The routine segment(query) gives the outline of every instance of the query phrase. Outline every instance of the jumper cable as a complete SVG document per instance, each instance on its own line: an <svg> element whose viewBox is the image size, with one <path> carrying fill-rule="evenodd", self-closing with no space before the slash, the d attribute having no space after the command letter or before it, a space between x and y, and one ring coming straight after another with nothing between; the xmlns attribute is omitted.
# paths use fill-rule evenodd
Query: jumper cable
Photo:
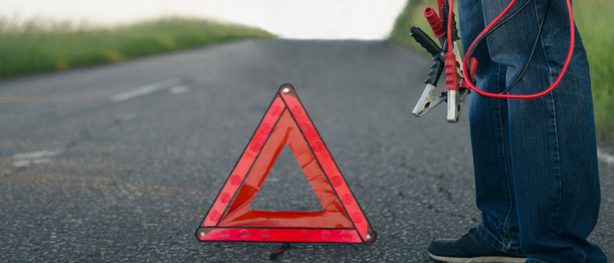
<svg viewBox="0 0 614 263"><path fill-rule="evenodd" d="M475 48L483 39L506 23L529 4L530 0L508 17L506 17L518 1L513 0L485 27L468 48L462 60L458 59L460 55L456 43L459 39L457 33L454 11L454 0L438 0L438 8L440 15L431 8L425 9L425 15L435 36L439 39L441 47L417 27L412 27L411 36L426 49L433 57L434 61L429 76L425 82L426 87L416 106L413 111L414 115L421 117L431 109L443 102L448 102L447 117L448 122L457 122L460 111L460 106L470 89L481 95L487 97L503 99L534 99L546 95L559 85L565 75L571 61L575 44L575 26L571 0L565 0L569 14L570 42L566 58L562 68L554 82L547 88L539 92L531 94L511 94L507 93L523 75L527 65L516 81L502 93L492 93L479 88L475 84L474 75L478 64L477 60L470 56ZM437 94L435 87L444 69L446 77L446 91ZM540 39L547 12L542 19L536 42ZM527 63L530 63L535 50L533 50ZM469 65L470 71L466 70Z"/></svg>

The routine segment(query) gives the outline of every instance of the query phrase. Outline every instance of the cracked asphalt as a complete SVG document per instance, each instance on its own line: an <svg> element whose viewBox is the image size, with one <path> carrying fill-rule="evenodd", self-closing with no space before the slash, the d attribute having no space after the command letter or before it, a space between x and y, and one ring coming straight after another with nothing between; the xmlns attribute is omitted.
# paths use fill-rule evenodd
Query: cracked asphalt
<svg viewBox="0 0 614 263"><path fill-rule="evenodd" d="M194 232L244 147L280 84L286 82L293 84L378 235L374 245L296 245L280 257L281 262L428 262L425 247L434 237L458 237L479 221L479 215L474 204L472 169L466 110L459 124L446 124L443 108L435 110L422 119L415 119L410 112L421 91L424 74L430 65L429 59L399 46L384 42L267 40L240 42L148 58L125 63L17 79L0 82L0 261L5 262L266 262L275 244L198 243ZM273 209L318 209L304 179L290 180L292 176L301 177L295 162L283 155L253 205ZM614 166L603 160L600 164L603 200L600 219L591 239L601 245L610 256L614 254Z"/></svg>

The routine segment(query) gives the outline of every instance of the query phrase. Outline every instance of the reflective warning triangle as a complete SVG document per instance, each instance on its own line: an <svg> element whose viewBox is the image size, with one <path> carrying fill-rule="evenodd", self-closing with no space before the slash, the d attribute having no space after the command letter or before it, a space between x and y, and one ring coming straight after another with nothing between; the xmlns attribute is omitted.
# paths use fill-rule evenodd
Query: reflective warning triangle
<svg viewBox="0 0 614 263"><path fill-rule="evenodd" d="M295 243L309 242L322 243L364 243L369 244L375 241L376 235L323 141L296 94L291 84L284 84L280 88L234 168L196 232L197 240L204 241L273 242ZM273 166L279 154L286 145L295 157L311 186L323 209L319 211L273 211L251 210L250 205Z"/></svg>

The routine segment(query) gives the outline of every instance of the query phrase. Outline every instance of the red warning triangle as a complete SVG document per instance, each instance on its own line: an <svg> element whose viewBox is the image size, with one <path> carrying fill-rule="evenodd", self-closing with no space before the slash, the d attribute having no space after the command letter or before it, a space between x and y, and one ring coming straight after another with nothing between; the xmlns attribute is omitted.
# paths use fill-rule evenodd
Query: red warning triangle
<svg viewBox="0 0 614 263"><path fill-rule="evenodd" d="M196 235L200 241L278 242L354 243L364 243L369 244L375 241L376 236L363 212L295 92L294 88L289 84L284 84L280 88L229 177L197 230ZM308 180L323 209L319 211L273 211L251 210L250 205L268 175L281 151L287 144Z"/></svg>

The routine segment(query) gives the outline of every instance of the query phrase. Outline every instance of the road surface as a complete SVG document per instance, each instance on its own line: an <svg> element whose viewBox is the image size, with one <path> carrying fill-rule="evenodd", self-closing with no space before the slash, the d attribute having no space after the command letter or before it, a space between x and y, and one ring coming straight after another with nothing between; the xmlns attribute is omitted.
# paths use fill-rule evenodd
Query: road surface
<svg viewBox="0 0 614 263"><path fill-rule="evenodd" d="M424 74L430 63L428 59L399 46L381 42L271 40L267 41L247 41L154 57L121 64L58 73L0 82L0 261L22 262L29 261L79 262L96 261L125 262L266 262L274 244L205 244L195 241L194 232L212 202L280 84L286 82L293 83L317 127L378 234L378 241L372 245L299 245L280 256L282 262L428 262L424 247L435 237L456 237L466 232L479 218L474 202L471 155L465 110L459 124L446 124L443 109L438 109L422 119L415 119L410 112L421 91ZM253 206L271 209L314 209L314 198L294 161L284 152ZM614 254L614 160L603 149L600 163L603 197L600 221L591 239L604 247L608 254Z"/></svg>

